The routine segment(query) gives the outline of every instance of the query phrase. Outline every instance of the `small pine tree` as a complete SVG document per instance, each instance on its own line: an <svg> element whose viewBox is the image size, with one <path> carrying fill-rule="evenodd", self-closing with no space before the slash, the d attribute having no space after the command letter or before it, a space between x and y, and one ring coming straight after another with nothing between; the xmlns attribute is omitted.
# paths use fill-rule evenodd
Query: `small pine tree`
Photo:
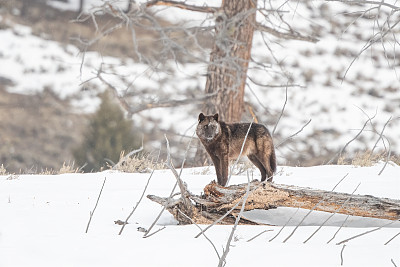
<svg viewBox="0 0 400 267"><path fill-rule="evenodd" d="M73 154L77 164L84 167L84 172L97 171L107 165L107 160L110 160L116 163L119 159L121 151L130 151L139 146L137 135L133 132L132 121L125 118L123 113L118 105L112 102L107 92L101 95L101 103L99 108L90 120L88 129L84 135L83 143L73 151Z"/></svg>

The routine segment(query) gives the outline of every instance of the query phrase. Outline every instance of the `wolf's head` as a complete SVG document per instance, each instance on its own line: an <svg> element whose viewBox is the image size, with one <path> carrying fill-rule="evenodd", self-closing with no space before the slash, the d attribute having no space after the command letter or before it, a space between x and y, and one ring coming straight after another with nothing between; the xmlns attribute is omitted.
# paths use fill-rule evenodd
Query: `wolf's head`
<svg viewBox="0 0 400 267"><path fill-rule="evenodd" d="M221 127L218 121L218 113L213 115L207 115L207 116L202 113L200 113L198 119L199 122L196 131L196 133L200 139L208 141L211 141L220 134L221 130Z"/></svg>

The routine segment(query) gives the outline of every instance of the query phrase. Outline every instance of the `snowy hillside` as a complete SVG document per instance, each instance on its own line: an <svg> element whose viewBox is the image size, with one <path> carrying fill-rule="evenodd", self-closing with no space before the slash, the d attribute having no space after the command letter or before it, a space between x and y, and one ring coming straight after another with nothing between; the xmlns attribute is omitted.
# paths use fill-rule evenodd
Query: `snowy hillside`
<svg viewBox="0 0 400 267"><path fill-rule="evenodd" d="M179 226L169 212L164 212L151 232L166 228L145 239L141 230L149 229L162 207L144 197L120 236L121 226L113 223L118 220L125 220L141 196L149 177L149 173L139 174L106 171L101 173L81 174L0 176L0 266L8 267L15 266L217 266L218 260L217 252L221 256L233 226L219 225L213 227L205 233L217 250L204 237L194 238L200 230L194 225ZM332 241L327 244L343 223L346 216L335 215L309 242L303 243L317 228L325 218L323 214L314 211L287 242L283 242L305 214L300 211L274 240L270 241L282 229L296 210L279 208L259 213L252 211L244 215L271 225L260 226L239 225L227 258L227 266L341 266L341 257L345 266L392 266L400 264L400 236L393 238L400 230L400 221L387 225L388 221L350 217ZM377 175L383 166L381 162L374 167L326 166L304 168L279 166L278 173L274 178L276 183L330 190L348 173L347 177L338 185L335 191L350 193L361 183L355 194L365 194L396 199L400 199L400 166L388 164L381 176ZM191 192L199 194L205 185L215 178L213 168L184 169L182 177ZM145 194L168 196L176 180L169 170L158 170L153 175ZM94 207L105 177L105 184L87 234L85 232L90 212ZM343 246L336 243L384 225L385 227L349 241ZM244 175L232 176L231 184L246 183L248 178ZM258 170L254 170L254 178L260 179Z"/></svg>
<svg viewBox="0 0 400 267"><path fill-rule="evenodd" d="M310 124L289 143L277 149L279 162L294 164L319 164L329 161L336 152L355 136L369 118L373 118L366 126L365 131L347 148L346 152L372 149L379 138L379 134L385 127L384 138L377 145L379 150L386 150L398 154L400 149L400 83L397 74L399 70L398 53L394 41L399 32L398 27L392 30L382 43L378 42L352 62L367 42L373 37L382 21L373 19L373 12L360 17L359 7L342 4L310 1L295 2L286 4L284 15L287 21L304 34L316 36L320 41L316 43L282 40L269 36L269 49L274 53L274 59L264 44L264 40L260 34L255 35L253 52L254 59L272 65L268 71L261 71L254 65L250 66L248 86L245 98L254 108L259 120L273 130L286 99L285 87L270 88L259 85L283 85L289 82L296 85L287 89L287 104L274 137L277 144L297 131L310 120ZM168 73L130 59L107 57L95 52L80 53L77 47L49 41L47 37L33 35L29 27L20 25L0 16L0 21L8 27L0 30L0 76L13 84L6 87L9 91L30 94L48 89L71 101L78 112L93 112L99 103L97 93L108 87L96 78L97 72L100 68L108 74L103 77L123 94L127 94L133 106L168 99L183 99L188 95L192 97L201 95L205 84L206 65L202 63L184 63L166 62ZM198 103L179 107L143 111L133 116L136 126L142 129L144 134L171 132L176 134L176 144L180 144L181 135L191 136L201 107ZM213 18L191 12L185 12L172 8L159 10L158 16L166 15L171 20L178 17L183 20L190 20L190 24L200 24L204 18L209 24ZM79 1L69 1L65 3L49 1L51 5L61 9L76 9ZM87 10L96 10L96 6L102 5L105 1L85 1ZM159 146L159 138L148 141L147 150L152 150ZM117 7L122 9L126 1L109 1ZM382 7L382 14L388 14L388 10ZM243 120L250 120L249 115L245 115Z"/></svg>

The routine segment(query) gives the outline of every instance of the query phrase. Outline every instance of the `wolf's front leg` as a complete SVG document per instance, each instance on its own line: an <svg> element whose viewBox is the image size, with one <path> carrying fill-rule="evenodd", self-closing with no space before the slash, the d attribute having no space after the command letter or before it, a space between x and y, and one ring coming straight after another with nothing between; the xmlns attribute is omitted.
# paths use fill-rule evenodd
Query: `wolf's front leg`
<svg viewBox="0 0 400 267"><path fill-rule="evenodd" d="M217 180L218 184L222 185L221 184L223 179L221 168L221 162L219 158L215 156L212 156L211 158L213 162L216 172Z"/></svg>
<svg viewBox="0 0 400 267"><path fill-rule="evenodd" d="M220 185L225 186L227 184L228 178L229 162L229 158L227 153L226 155L222 155L221 159L220 160L220 165L222 176L221 181L219 183Z"/></svg>

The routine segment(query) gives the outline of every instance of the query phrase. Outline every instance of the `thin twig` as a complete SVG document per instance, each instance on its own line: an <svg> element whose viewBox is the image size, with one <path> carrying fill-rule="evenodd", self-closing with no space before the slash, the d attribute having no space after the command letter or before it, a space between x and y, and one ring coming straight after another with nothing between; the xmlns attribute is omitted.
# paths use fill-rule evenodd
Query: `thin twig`
<svg viewBox="0 0 400 267"><path fill-rule="evenodd" d="M341 250L340 256L341 260L341 266L343 266L343 253L344 249L346 246L346 244L343 244L343 246Z"/></svg>
<svg viewBox="0 0 400 267"><path fill-rule="evenodd" d="M343 227L350 216L351 215L347 215L346 219L344 220L342 224L338 229L333 236L327 243L328 244L335 238L338 233L342 228Z"/></svg>
<svg viewBox="0 0 400 267"><path fill-rule="evenodd" d="M265 230L261 232L248 240L245 242L249 242L253 240L264 233L267 232L274 231L272 230Z"/></svg>
<svg viewBox="0 0 400 267"><path fill-rule="evenodd" d="M400 235L400 232L395 235L384 244L385 245L387 245L389 243L398 236Z"/></svg>
<svg viewBox="0 0 400 267"><path fill-rule="evenodd" d="M149 228L147 232L146 231L143 237L145 238L157 222L165 210L167 208L164 205L158 215ZM189 151L191 142L195 133L195 130L190 140L189 141L187 148L184 155L184 159L183 159L179 176L180 177L182 173L183 167L187 157L188 151ZM173 198L174 192L178 184L178 182L177 180L169 196L169 199Z"/></svg>
<svg viewBox="0 0 400 267"><path fill-rule="evenodd" d="M225 261L230 249L230 244L232 240L233 236L244 210L247 198L248 198L250 190L250 179L248 171L247 173L248 183L245 196L242 201L242 206L240 211L236 218L236 220L229 237L223 254L219 261L218 267L220 267L224 266L226 262Z"/></svg>
<svg viewBox="0 0 400 267"><path fill-rule="evenodd" d="M337 243L336 245L340 245L345 243L349 241L362 236L376 231L388 226L396 222L398 222L398 220L393 220L395 221L392 221L386 224L376 228L362 233L349 238Z"/></svg>
<svg viewBox="0 0 400 267"><path fill-rule="evenodd" d="M384 170L386 167L390 159L391 153L391 145L389 139L387 139L387 140L389 147L389 151L388 151L386 160L384 165L381 170L378 174L379 175L381 175Z"/></svg>
<svg viewBox="0 0 400 267"><path fill-rule="evenodd" d="M99 202L100 197L102 193L106 180L106 177L105 177L100 191L94 208L93 211L90 212L90 216L86 229L85 233L87 233L93 216Z"/></svg>
<svg viewBox="0 0 400 267"><path fill-rule="evenodd" d="M396 267L397 267L397 266L394 261L395 260L391 259L392 264Z"/></svg>
<svg viewBox="0 0 400 267"><path fill-rule="evenodd" d="M187 197L188 194L187 189L180 177L180 173L179 175L176 170L173 166L171 156L170 150L169 141L166 135L164 135L165 139L166 139L167 151L167 159L165 163L165 165L169 168L170 168L174 175L177 180L179 188L180 188L181 196L181 197L184 202L185 203L186 203L190 200Z"/></svg>
<svg viewBox="0 0 400 267"><path fill-rule="evenodd" d="M285 143L290 140L298 134L303 131L303 130L312 120L313 119L309 119L309 121L305 124L304 124L300 130L288 137L275 146L275 148L277 148Z"/></svg>
<svg viewBox="0 0 400 267"><path fill-rule="evenodd" d="M143 238L147 238L152 236L153 235L154 235L162 230L163 230L167 227L165 226L163 226L163 227L148 235L144 235ZM147 233L150 231L148 230L146 233Z"/></svg>
<svg viewBox="0 0 400 267"><path fill-rule="evenodd" d="M318 203L314 205L314 207L310 210L309 211L302 219L294 229L292 232L283 242L284 243L290 238L302 223L312 212L316 208L324 201L326 197L324 196ZM333 188L330 192L333 192L336 188L348 175L348 172Z"/></svg>
<svg viewBox="0 0 400 267"><path fill-rule="evenodd" d="M297 208L297 209L292 215L281 228L277 234L272 238L268 241L270 242L274 240L275 238L279 236L279 235L288 224L291 220L297 213L299 211L300 207Z"/></svg>
<svg viewBox="0 0 400 267"><path fill-rule="evenodd" d="M241 202L241 200L239 200L234 206L218 219L213 222L213 223L209 225L205 228L199 233L194 237L197 238L201 235L201 234L205 232L212 227L220 222L234 210ZM251 193L259 188L259 187L264 185L266 183L264 182L260 182L258 186L254 187L250 192ZM244 198L244 195L241 197Z"/></svg>
<svg viewBox="0 0 400 267"><path fill-rule="evenodd" d="M147 189L150 181L152 177L155 170L156 169L153 169L148 179L144 189L140 198L139 199L139 200L133 208L131 212L126 219L123 224L120 230L119 235L121 235L125 227L125 226L130 218L133 214L139 205L144 196ZM160 147L159 152L157 157L156 162L158 162L161 152L161 144Z"/></svg>
<svg viewBox="0 0 400 267"><path fill-rule="evenodd" d="M316 230L312 233L308 239L307 239L302 243L305 243L311 239L328 221L329 220L343 208L348 202L351 199L355 192L358 188L361 183L358 184L358 185L352 193L339 208L336 209L335 212L330 215ZM345 222L347 219L346 217L346 219ZM340 229L339 227L339 229L338 232Z"/></svg>
<svg viewBox="0 0 400 267"><path fill-rule="evenodd" d="M286 86L285 93L285 101L280 114L276 123L274 127L272 132L272 136L274 135L275 131L280 120L283 115L287 102L288 98L288 86Z"/></svg>
<svg viewBox="0 0 400 267"><path fill-rule="evenodd" d="M349 144L359 137L361 133L362 133L369 122L370 122L376 117L377 113L375 113L373 117L368 119L364 124L360 131L349 141L348 141L342 149L327 163L328 165L332 163L335 159L337 157L341 157L342 155L342 154Z"/></svg>
<svg viewBox="0 0 400 267"><path fill-rule="evenodd" d="M246 134L243 142L241 148L240 152L236 160L232 166L231 165L230 172L226 186L228 184L229 184L230 179L232 175L232 172L234 168L237 164L243 152L243 150L251 128L254 121L254 118L253 118L250 124Z"/></svg>
<svg viewBox="0 0 400 267"><path fill-rule="evenodd" d="M185 217L191 221L196 227L202 231L202 229L197 223L193 221L193 219L188 216L179 209L178 208L178 212L179 212ZM213 247L217 255L219 260L221 259L220 255L219 255L218 251L215 246L213 242L204 234L206 233L202 233L202 234L206 239Z"/></svg>

